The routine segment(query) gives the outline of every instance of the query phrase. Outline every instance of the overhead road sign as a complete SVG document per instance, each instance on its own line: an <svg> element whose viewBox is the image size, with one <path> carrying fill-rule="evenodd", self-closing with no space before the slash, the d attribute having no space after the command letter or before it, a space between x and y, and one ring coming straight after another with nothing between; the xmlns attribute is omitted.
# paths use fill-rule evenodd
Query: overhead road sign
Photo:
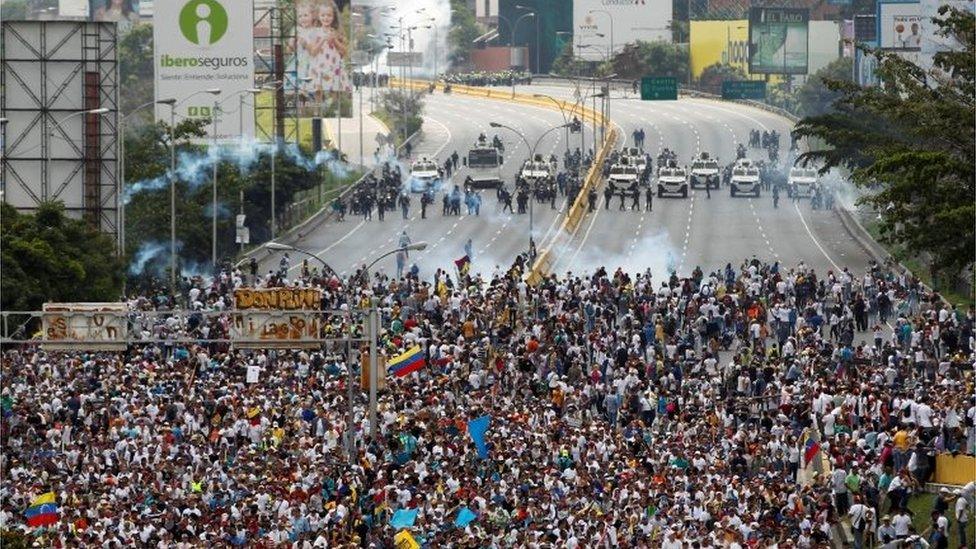
<svg viewBox="0 0 976 549"><path fill-rule="evenodd" d="M677 100L678 91L677 79L674 77L663 77L650 76L641 78L641 100Z"/></svg>
<svg viewBox="0 0 976 549"><path fill-rule="evenodd" d="M766 81L742 80L736 81L723 81L722 86L722 98L730 100L741 100L745 99L762 100L766 97Z"/></svg>
<svg viewBox="0 0 976 549"><path fill-rule="evenodd" d="M394 52L392 51L387 53L387 65L390 67L422 67L423 63L422 52Z"/></svg>

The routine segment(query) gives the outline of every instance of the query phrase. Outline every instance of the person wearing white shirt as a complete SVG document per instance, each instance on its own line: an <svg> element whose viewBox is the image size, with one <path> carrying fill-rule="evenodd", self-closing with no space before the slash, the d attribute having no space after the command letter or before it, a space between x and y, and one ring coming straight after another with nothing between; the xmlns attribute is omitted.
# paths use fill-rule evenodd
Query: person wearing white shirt
<svg viewBox="0 0 976 549"><path fill-rule="evenodd" d="M954 511L954 515L957 525L959 541L959 546L964 547L968 547L966 536L970 514L969 503L968 499L964 496L961 490L956 490L957 499L955 503Z"/></svg>

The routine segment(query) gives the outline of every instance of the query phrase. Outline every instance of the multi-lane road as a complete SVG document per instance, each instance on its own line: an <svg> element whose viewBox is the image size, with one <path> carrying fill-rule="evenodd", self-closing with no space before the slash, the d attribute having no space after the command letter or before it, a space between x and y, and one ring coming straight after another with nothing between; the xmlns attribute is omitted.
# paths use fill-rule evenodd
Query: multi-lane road
<svg viewBox="0 0 976 549"><path fill-rule="evenodd" d="M685 275L698 266L707 271L754 256L792 266L801 261L822 271L847 267L858 274L868 265L869 255L847 234L834 212L811 210L808 199L793 203L784 194L775 210L769 192L758 198L730 197L726 187L712 192L710 200L703 189L693 190L688 198L655 198L652 211L647 211L641 195L641 211L619 210L617 198L604 210L601 185L598 211L587 215L574 234L560 234L560 224L567 205L561 202L556 210L535 203L533 220L535 239L541 248L551 244L555 257L554 272L582 272L600 266L636 271L650 268L659 280L670 267ZM485 190L480 215L442 216L439 198L427 211L427 219L420 219L419 196L405 220L398 211L388 212L384 222L347 216L344 222L326 221L298 241L290 243L312 251L340 273L347 273L396 247L402 230L414 241L426 240L429 249L412 253L408 264L416 263L425 277L441 267L453 272L453 261L465 254L465 243L471 241L475 271L489 274L496 265L506 266L528 245L529 215L502 213L493 190ZM655 156L665 147L675 151L683 165L704 150L725 164L734 159L736 143L747 143L749 130L778 130L787 146L790 121L774 114L739 104L688 98L670 102L645 102L616 93L612 101L611 119L620 128L621 147L637 127L645 129L645 150ZM424 131L412 155L428 155L442 162L455 150L463 157L479 133L498 134L505 142L505 161L501 173L510 187L528 151L521 138L506 130L490 128L490 122L500 122L520 130L530 142L564 120L558 110L490 99L436 93L426 96ZM561 158L565 145L564 131L551 132L541 143L537 152ZM534 86L521 87L518 92L570 99L573 91L569 86ZM381 261L377 267L392 272L396 265L392 257ZM266 270L278 264L278 255L269 255L263 261ZM570 147L579 147L579 134L570 134ZM465 176L464 168L453 177L460 184ZM592 136L587 126L586 143L590 147ZM402 165L405 174L409 173L409 163Z"/></svg>

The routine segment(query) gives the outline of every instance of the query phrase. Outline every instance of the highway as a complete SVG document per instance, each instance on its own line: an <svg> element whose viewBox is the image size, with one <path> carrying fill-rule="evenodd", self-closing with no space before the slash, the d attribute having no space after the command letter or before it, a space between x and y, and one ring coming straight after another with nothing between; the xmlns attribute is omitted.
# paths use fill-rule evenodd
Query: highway
<svg viewBox="0 0 976 549"><path fill-rule="evenodd" d="M417 264L422 276L432 276L438 267L454 272L453 261L465 255L465 243L471 238L473 255L472 272L490 276L496 264L507 268L517 254L528 250L529 216L502 213L493 189L482 190L482 207L479 215L468 215L462 203L461 216L442 216L441 211L441 193L427 210L427 219L421 219L419 194L413 195L408 219L404 220L399 209L386 213L384 221L379 221L375 211L370 222L349 214L343 222L328 221L298 241L289 243L312 252L340 274L348 274L398 246L401 233L405 230L412 242L425 241L430 245L423 252L411 252L407 265ZM422 138L413 146L412 157L429 156L442 164L455 149L462 158L482 131L490 138L496 134L504 141L505 149L502 176L511 191L516 173L529 152L521 138L509 130L489 127L490 122L501 122L522 132L530 143L534 143L547 130L562 123L562 115L554 109L472 98L459 95L427 94ZM558 210L552 210L549 205L534 204L533 224L537 242L558 229L558 223L567 206L564 202L557 202ZM554 154L561 159L565 146L565 131L550 132L539 144L537 154ZM265 255L261 262L263 272L277 268L281 254ZM380 261L375 268L395 274L395 256ZM301 257L291 253L291 276L295 275L301 264ZM467 171L462 165L452 178L455 183L462 184ZM410 162L402 162L401 167L405 177L410 173Z"/></svg>
<svg viewBox="0 0 976 549"><path fill-rule="evenodd" d="M574 238L558 243L554 272L590 270L599 266L610 268L620 266L632 272L650 267L655 274L674 267L681 274L689 274L697 265L707 271L722 267L725 261L737 262L754 255L762 260L777 260L789 268L802 262L822 272L848 267L855 273L863 272L870 258L843 229L835 212L812 210L807 199L793 203L783 193L778 208L773 207L771 193L764 193L760 198L730 197L727 187L712 191L710 200L703 189L692 190L688 199L666 197L653 200L653 212L647 212L642 194L640 211L631 211L629 198L625 205L628 211L619 211L619 200L615 196L608 210L603 210L602 186L599 190L599 210L585 219ZM772 113L748 106L705 99L682 98L678 101L642 101L616 92L611 104L611 117L630 146L632 132L639 127L645 130L645 150L655 157L665 147L675 151L681 164L685 165L704 150L725 164L734 159L736 143L747 143L750 129L777 130L782 136L782 147L788 148L789 121ZM518 91L570 99L572 89L567 86L525 86ZM766 151L749 149L749 157L760 158Z"/></svg>
<svg viewBox="0 0 976 549"><path fill-rule="evenodd" d="M774 209L770 192L758 198L730 197L727 187L712 191L710 200L703 189L694 189L688 198L654 198L652 211L647 211L641 194L641 211L631 211L629 197L624 211L619 211L618 197L604 210L601 185L597 211L586 216L575 234L560 234L559 227L566 205L562 203L557 211L535 203L534 230L540 250L552 241L556 259L552 270L559 273L588 271L599 266L635 272L650 268L658 280L671 268L686 276L697 266L709 272L753 256L792 267L802 261L822 273L847 266L856 276L866 268L870 256L845 232L835 212L811 210L808 198L794 203L783 194L778 208ZM495 265L506 266L527 247L529 215L502 214L493 190L485 190L481 216L467 215L441 216L440 196L428 209L427 219L420 219L419 195L415 195L408 219L402 219L399 211L387 212L385 221L365 221L349 214L344 222L328 221L294 244L313 252L341 274L346 274L395 248L404 229L413 241L428 241L428 250L411 253L407 266L417 263L421 276L430 277L438 267L454 273L453 261L465 255L465 242L472 239L473 273L491 274ZM736 142L747 143L750 129L777 130L782 136L782 151L788 148L789 120L753 107L705 99L682 98L678 101L640 101L615 91L610 116L629 146L634 129L645 129L645 149L655 158L664 146L675 151L681 164L689 164L698 153L705 150L724 164L734 159ZM520 138L507 130L490 128L489 123L496 120L522 131L530 142L563 119L558 110L488 99L436 93L427 95L423 136L414 147L413 156L428 155L442 163L455 149L463 157L479 133L498 134L505 143L505 163L501 172L509 188L528 151ZM520 94L547 94L560 99L572 99L572 88L559 85L518 87ZM536 152L562 158L564 131L550 132ZM378 268L392 274L396 270L393 256L378 262ZM263 271L277 267L279 255L273 253L262 261ZM578 134L570 134L570 147L576 149L580 143ZM588 124L585 135L587 148L592 147L592 131ZM292 275L299 268L300 258L292 257ZM463 167L453 178L460 183L466 174ZM766 151L749 150L750 157L760 158ZM408 162L400 169L409 174Z"/></svg>

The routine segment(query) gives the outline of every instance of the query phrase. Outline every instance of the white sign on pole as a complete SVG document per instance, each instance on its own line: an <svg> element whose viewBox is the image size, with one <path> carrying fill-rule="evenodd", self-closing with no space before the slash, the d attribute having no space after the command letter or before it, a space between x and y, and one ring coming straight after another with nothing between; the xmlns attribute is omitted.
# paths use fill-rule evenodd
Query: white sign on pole
<svg viewBox="0 0 976 549"><path fill-rule="evenodd" d="M611 45L611 34L613 41L613 49L619 51L624 45L638 40L650 42L661 40L671 42L672 36L669 26L672 16L672 0L651 0L641 1L573 0L574 53L581 55L585 59L593 61L607 58ZM576 49L579 44L593 46ZM523 22L520 26L533 24Z"/></svg>
<svg viewBox="0 0 976 549"><path fill-rule="evenodd" d="M253 47L253 13L250 5L224 0L169 0L154 3L154 40L155 96L157 100L175 98L177 122L184 118L210 118L215 100L236 108L235 98L254 86ZM216 139L236 138L240 132L240 118L235 115L217 116ZM168 105L156 105L156 119L168 123L170 114ZM254 135L254 117L244 117L244 135ZM205 91L219 88L220 94L216 97ZM208 132L212 131L209 123L206 127Z"/></svg>

